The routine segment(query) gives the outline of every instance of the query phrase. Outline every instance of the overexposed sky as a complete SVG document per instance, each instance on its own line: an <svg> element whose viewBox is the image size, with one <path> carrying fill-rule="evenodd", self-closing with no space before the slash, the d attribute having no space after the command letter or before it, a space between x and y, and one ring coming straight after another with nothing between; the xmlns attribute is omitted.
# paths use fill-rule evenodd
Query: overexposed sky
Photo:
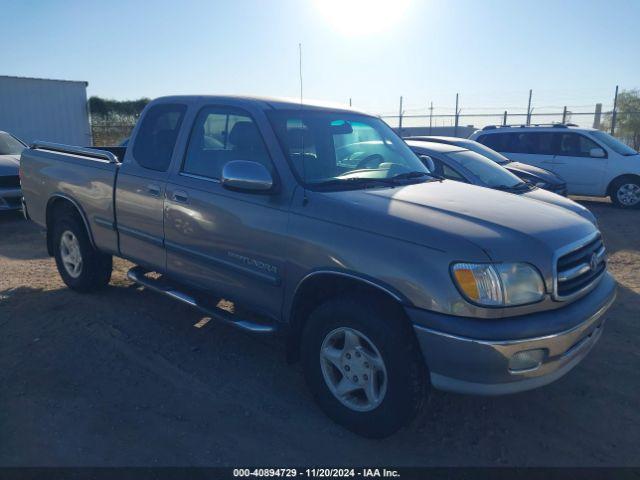
<svg viewBox="0 0 640 480"><path fill-rule="evenodd" d="M533 104L537 111L567 105L592 110L595 102L611 103L616 83L623 88L640 87L638 23L640 4L639 0L538 0L534 1L468 0L170 0L49 1L33 0L0 0L2 18L0 74L83 80L89 81L89 94L121 99L178 94L241 94L298 97L298 43L302 43L304 93L305 97L347 103L351 97L355 106L373 113L397 113L399 96L403 94L406 113L424 113L432 100L438 113L453 113L456 92L460 93L462 113L525 110L529 88L534 89Z"/></svg>

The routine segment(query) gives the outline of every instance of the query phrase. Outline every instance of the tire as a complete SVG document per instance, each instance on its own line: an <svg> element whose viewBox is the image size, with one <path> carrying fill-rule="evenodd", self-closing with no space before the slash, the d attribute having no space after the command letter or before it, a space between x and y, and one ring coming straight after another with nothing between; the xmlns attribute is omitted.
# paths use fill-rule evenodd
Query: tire
<svg viewBox="0 0 640 480"><path fill-rule="evenodd" d="M64 209L54 221L53 230L53 243L54 255L58 271L64 282L68 287L79 292L89 292L97 290L107 285L110 281L112 270L112 257L97 250L91 244L85 226L77 213ZM78 269L71 268L72 262L68 262L65 266L65 261L72 257L81 261ZM73 253L77 253L77 257L73 257ZM68 246L78 247L73 249Z"/></svg>
<svg viewBox="0 0 640 480"><path fill-rule="evenodd" d="M310 315L302 335L301 348L302 363L307 384L319 406L335 422L360 435L372 438L382 438L390 435L411 422L418 414L429 390L428 373L413 332L409 324L394 307L363 295L351 295L331 299L317 307ZM355 390L339 399L331 389L338 390L341 384L339 380L350 381L356 376L359 383L348 384L348 388L364 385L370 388L364 372L373 372L371 364L377 365L375 374L369 377L370 381L376 380L371 395L367 395L364 388ZM340 350L340 335L343 339L340 369L320 355L324 348L335 356L335 349ZM360 355L356 358L358 347L354 350L345 346L347 334L359 335ZM383 368L380 374L380 358ZM346 378L353 373L360 374Z"/></svg>
<svg viewBox="0 0 640 480"><path fill-rule="evenodd" d="M627 176L616 179L611 185L610 190L610 197L612 202L616 207L628 209L640 208L640 178L632 176Z"/></svg>

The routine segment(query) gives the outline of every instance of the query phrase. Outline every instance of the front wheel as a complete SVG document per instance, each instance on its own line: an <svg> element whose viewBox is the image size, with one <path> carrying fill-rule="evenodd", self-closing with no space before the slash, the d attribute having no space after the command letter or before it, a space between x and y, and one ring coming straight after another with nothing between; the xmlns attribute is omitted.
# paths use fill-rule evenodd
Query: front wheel
<svg viewBox="0 0 640 480"><path fill-rule="evenodd" d="M54 226L53 239L54 255L59 273L63 280L68 287L81 292L88 292L96 290L108 284L112 273L112 257L97 250L92 246L85 227L78 215L70 212L65 212L56 219Z"/></svg>
<svg viewBox="0 0 640 480"><path fill-rule="evenodd" d="M409 423L417 414L425 397L428 384L426 369L414 336L408 322L399 316L397 310L363 296L334 298L319 306L310 316L303 334L301 352L306 381L315 399L328 416L341 425L363 436L377 438L386 437Z"/></svg>
<svg viewBox="0 0 640 480"><path fill-rule="evenodd" d="M623 177L614 182L611 187L611 200L619 208L640 208L640 179L633 177Z"/></svg>

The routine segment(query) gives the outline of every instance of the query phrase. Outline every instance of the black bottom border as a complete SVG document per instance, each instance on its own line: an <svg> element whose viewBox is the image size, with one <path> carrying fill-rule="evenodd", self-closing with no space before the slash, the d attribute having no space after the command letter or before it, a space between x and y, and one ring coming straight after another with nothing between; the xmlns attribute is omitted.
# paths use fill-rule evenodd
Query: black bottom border
<svg viewBox="0 0 640 480"><path fill-rule="evenodd" d="M231 467L49 467L0 467L0 480L120 480L227 479L251 479L306 478L319 479L323 478L368 479L444 479L463 480L470 479L503 480L509 479L528 480L600 480L604 479L627 480L640 480L640 467L561 467L555 468L471 467Z"/></svg>

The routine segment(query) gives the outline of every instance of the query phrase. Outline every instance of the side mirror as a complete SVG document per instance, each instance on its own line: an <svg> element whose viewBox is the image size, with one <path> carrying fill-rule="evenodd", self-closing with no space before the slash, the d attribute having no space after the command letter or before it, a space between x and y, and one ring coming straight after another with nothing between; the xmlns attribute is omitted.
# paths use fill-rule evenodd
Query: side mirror
<svg viewBox="0 0 640 480"><path fill-rule="evenodd" d="M433 160L430 156L426 155L420 155L419 157L422 162L426 168L427 168L430 173L435 173L435 164Z"/></svg>
<svg viewBox="0 0 640 480"><path fill-rule="evenodd" d="M243 191L249 193L263 193L273 188L273 179L270 173L264 165L258 162L239 160L235 160L229 162L224 165L221 178L222 187L232 190Z"/></svg>
<svg viewBox="0 0 640 480"><path fill-rule="evenodd" d="M590 157L597 158L602 158L606 157L606 152L601 148L592 148L590 151Z"/></svg>

